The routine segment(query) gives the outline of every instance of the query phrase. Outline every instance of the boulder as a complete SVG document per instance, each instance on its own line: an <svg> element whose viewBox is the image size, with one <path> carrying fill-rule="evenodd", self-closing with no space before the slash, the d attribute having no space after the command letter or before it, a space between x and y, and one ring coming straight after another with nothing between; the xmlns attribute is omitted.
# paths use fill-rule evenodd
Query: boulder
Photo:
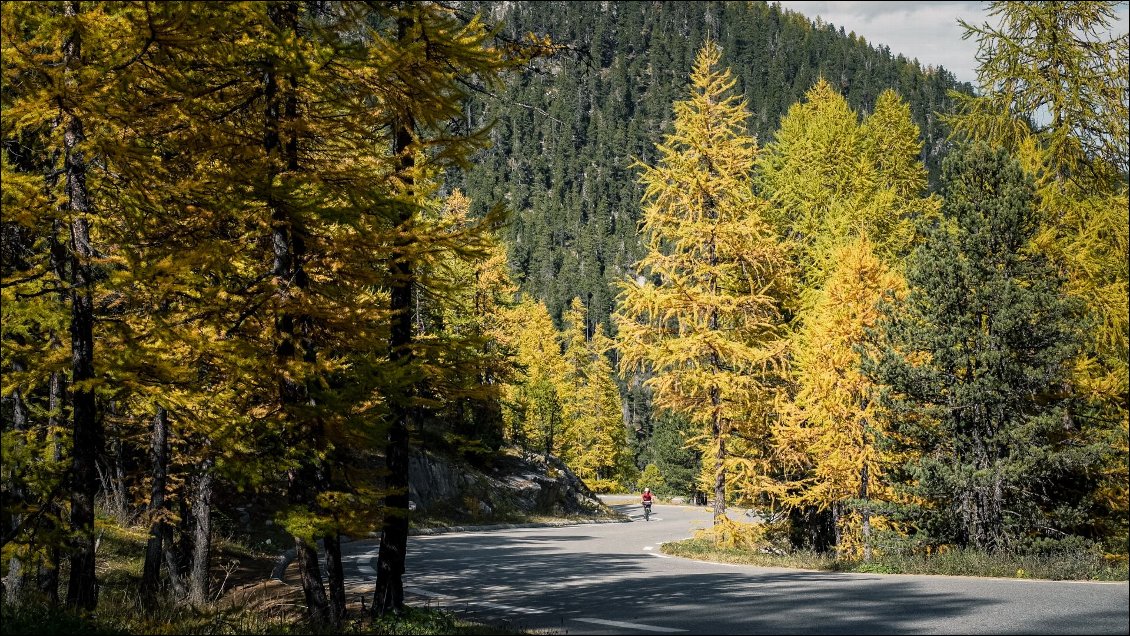
<svg viewBox="0 0 1130 636"><path fill-rule="evenodd" d="M413 517L457 523L482 523L524 521L534 517L577 518L616 518L616 513L602 503L590 489L558 458L508 450L494 460L488 470L480 470L463 461L416 450L410 458L410 476L409 497L415 508Z"/></svg>

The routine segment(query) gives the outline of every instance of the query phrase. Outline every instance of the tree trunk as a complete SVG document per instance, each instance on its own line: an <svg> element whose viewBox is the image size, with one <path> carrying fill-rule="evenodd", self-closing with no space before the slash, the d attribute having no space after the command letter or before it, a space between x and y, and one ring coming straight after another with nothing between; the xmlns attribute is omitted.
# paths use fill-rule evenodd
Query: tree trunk
<svg viewBox="0 0 1130 636"><path fill-rule="evenodd" d="M342 564L339 532L328 533L324 538L326 557L327 580L330 596L330 617L331 625L334 630L340 630L345 617L346 605L346 600L344 582L344 570Z"/></svg>
<svg viewBox="0 0 1130 636"><path fill-rule="evenodd" d="M302 587L307 605L310 620L319 625L324 625L330 617L329 602L326 596L324 584L321 575L316 547L302 538L295 537L296 553Z"/></svg>
<svg viewBox="0 0 1130 636"><path fill-rule="evenodd" d="M8 573L5 579L5 597L8 603L13 605L17 603L22 595L27 581L27 575L24 564L17 551L10 559ZM4 398L5 401L12 401L12 423L14 431L26 431L28 427L28 409L20 391L16 390L12 394L11 398ZM27 496L23 483L12 485L11 498L17 501L23 501ZM11 528L14 532L19 527L23 517L18 514L13 514L10 520ZM23 371L23 365L17 362L12 365L15 372Z"/></svg>
<svg viewBox="0 0 1130 636"><path fill-rule="evenodd" d="M186 584L191 567L194 551L195 522L190 501L193 496L192 492L196 489L196 484L190 485L186 483L184 495L180 499L180 521L175 544L171 544L167 550L166 562L170 565L175 564L178 576L186 580ZM167 553L171 550L172 555Z"/></svg>
<svg viewBox="0 0 1130 636"><path fill-rule="evenodd" d="M71 479L71 521L72 539L67 603L70 607L91 610L97 605L97 583L95 569L94 507L98 481L97 460L103 442L100 422L96 415L95 394L89 383L94 378L93 301L93 269L90 261L95 256L90 241L88 218L91 206L86 186L86 164L79 145L85 140L82 121L72 113L66 113L63 137L67 206L71 216L71 312L70 323L71 349L73 435ZM64 68L68 70L81 63L81 37L77 28L63 45ZM73 18L79 14L79 1L64 3L64 15ZM69 74L64 70L66 83L70 83Z"/></svg>
<svg viewBox="0 0 1130 636"><path fill-rule="evenodd" d="M871 532L870 515L870 511L868 502L869 472L868 466L866 464L861 468L859 497L864 502L861 508L862 526L863 559L866 561L871 561L871 543L870 538Z"/></svg>
<svg viewBox="0 0 1130 636"><path fill-rule="evenodd" d="M717 525L726 512L726 478L725 459L726 455L725 440L722 434L722 424L720 414L716 414L714 420L712 431L718 443L715 458L715 472L713 514L713 523Z"/></svg>
<svg viewBox="0 0 1130 636"><path fill-rule="evenodd" d="M197 607L203 607L209 600L209 582L211 519L211 508L214 478L211 459L206 459L203 463L195 491L192 506L192 512L194 531L192 563L188 584L188 596L190 603Z"/></svg>
<svg viewBox="0 0 1130 636"><path fill-rule="evenodd" d="M162 529L163 559L168 577L172 595L176 599L182 599L186 597L186 562L183 549L174 542L174 530L171 524L166 523ZM183 544L191 544L186 539Z"/></svg>
<svg viewBox="0 0 1130 636"><path fill-rule="evenodd" d="M399 613L403 605L403 582L408 532L409 439L415 390L409 387L399 396L390 400L390 423L385 452L387 472L381 540L378 555L377 574L372 611L377 616L392 612ZM390 361L396 366L409 370L414 362L411 347L413 339L410 304L415 283L415 273L409 255L411 239L407 231L414 212L405 205L397 219L398 233L389 257L391 319L389 349ZM410 174L414 161L410 150L414 123L411 116L406 116L396 127L394 151L399 158L399 169L409 194L414 186ZM405 40L412 22L409 18L403 17L398 20L398 38Z"/></svg>
<svg viewBox="0 0 1130 636"><path fill-rule="evenodd" d="M49 395L48 399L49 411L46 434L52 441L52 458L55 463L62 462L62 446L59 432L62 426L66 387L66 380L62 372L52 372L49 382ZM58 567L62 557L60 547L57 542L53 541L46 548L46 559L41 561L37 577L39 590L48 600L51 607L56 607L59 603L59 571ZM56 502L49 501L44 516L44 534L49 536L57 529L61 514L61 510ZM56 264L57 272L63 268L63 264Z"/></svg>
<svg viewBox="0 0 1130 636"><path fill-rule="evenodd" d="M165 501L165 493L168 459L168 443L169 427L167 411L162 407L158 407L152 426L151 446L152 476L151 496L148 510L151 520L140 589L143 605L150 610L155 608L160 584L160 569L164 551L164 540L166 536Z"/></svg>
<svg viewBox="0 0 1130 636"><path fill-rule="evenodd" d="M285 76L285 87L280 82L280 72L272 66L265 75L266 123L264 150L273 164L268 176L267 204L272 216L273 275L284 308L276 324L279 344L276 349L280 401L284 409L288 409L296 429L312 425L304 438L320 443L322 435L318 423L300 419L307 416L296 415L293 407L309 402L307 386L288 377L284 371L299 354L308 362L315 362L314 348L308 339L310 317L291 313L285 301L292 289L305 290L308 282L303 266L305 246L300 230L285 203L278 200L270 189L276 175L285 172L297 172L299 168L297 137L293 130L284 144L282 139L283 123L297 120L297 77L291 73ZM295 536L299 570L310 619L319 625L330 617L330 610L319 566L317 551L304 538ZM291 472L291 501L310 508L316 506L316 492L322 483L317 459L311 459L307 464ZM297 38L298 4L294 2L274 3L267 11L275 26Z"/></svg>

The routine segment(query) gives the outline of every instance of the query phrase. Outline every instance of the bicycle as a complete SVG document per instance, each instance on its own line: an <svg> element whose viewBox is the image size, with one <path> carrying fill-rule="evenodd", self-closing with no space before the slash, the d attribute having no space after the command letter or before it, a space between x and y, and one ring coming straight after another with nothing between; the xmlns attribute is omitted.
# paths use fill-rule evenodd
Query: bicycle
<svg viewBox="0 0 1130 636"><path fill-rule="evenodd" d="M645 521L649 521L649 519L651 512L652 502L648 501L643 502L644 514Z"/></svg>

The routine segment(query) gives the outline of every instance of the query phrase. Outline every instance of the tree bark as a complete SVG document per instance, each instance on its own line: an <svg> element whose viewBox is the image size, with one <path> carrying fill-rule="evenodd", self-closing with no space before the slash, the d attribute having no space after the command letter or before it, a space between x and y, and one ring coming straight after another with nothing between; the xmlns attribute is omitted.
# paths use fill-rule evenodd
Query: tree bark
<svg viewBox="0 0 1130 636"><path fill-rule="evenodd" d="M72 538L67 603L69 607L93 610L97 603L97 582L95 568L94 508L98 482L97 459L103 442L100 422L96 415L95 394L89 383L95 378L93 327L94 322L92 249L88 217L91 205L86 185L86 163L79 145L85 140L82 120L64 108L64 169L68 211L71 215L71 295L71 313L70 317L73 431L71 482L71 522ZM63 44L64 78L68 78L70 69L81 63L81 37L77 28ZM79 1L64 3L64 14L72 19L79 14Z"/></svg>
<svg viewBox="0 0 1130 636"><path fill-rule="evenodd" d="M169 423L167 411L162 407L158 407L152 426L151 445L152 481L150 501L148 510L151 520L140 589L143 605L148 609L153 609L156 605L160 583L160 569L164 551L164 540L167 535L165 513L165 492L167 476Z"/></svg>
<svg viewBox="0 0 1130 636"><path fill-rule="evenodd" d="M398 613L403 607L403 581L408 533L409 436L415 387L406 387L402 394L390 400L390 421L385 454L387 472L381 540L378 553L377 574L372 611L377 617L390 612ZM413 340L411 302L416 275L410 257L411 238L407 231L414 212L405 205L396 221L399 231L389 257L391 323L390 328L389 353L392 364L409 372L413 363L412 344ZM394 152L399 158L399 169L409 194L414 186L410 172L415 163L410 150L415 123L410 115L405 115L396 128ZM401 17L398 21L398 38L405 41L411 24L411 18Z"/></svg>
<svg viewBox="0 0 1130 636"><path fill-rule="evenodd" d="M10 558L8 573L5 579L5 598L9 604L16 604L22 595L27 579L27 575L23 561L17 553ZM4 398L5 401L12 401L12 421L13 429L17 431L26 431L28 427L28 413L27 406L20 391L16 390L12 394L11 398ZM18 501L23 500L28 496L25 489L22 483L13 485L11 497ZM10 520L12 530L18 529L23 517L18 514L13 514ZM23 365L17 362L12 365L15 372L23 371Z"/></svg>
<svg viewBox="0 0 1130 636"><path fill-rule="evenodd" d="M871 549L870 538L871 532L870 515L870 511L868 503L869 471L868 467L865 463L861 470L860 479L860 489L859 493L860 499L864 501L864 505L861 509L862 525L863 559L870 562L871 556Z"/></svg>
<svg viewBox="0 0 1130 636"><path fill-rule="evenodd" d="M211 459L206 459L203 463L196 487L192 504L192 512L194 531L192 563L188 584L188 596L190 603L197 607L202 607L208 603L209 591L209 571L211 551L210 539L211 533L211 509L214 478Z"/></svg>
<svg viewBox="0 0 1130 636"><path fill-rule="evenodd" d="M320 570L316 546L299 537L295 537L296 554L302 586L307 604L310 620L319 625L326 624L330 617L330 608Z"/></svg>
<svg viewBox="0 0 1130 636"><path fill-rule="evenodd" d="M713 523L717 525L726 512L726 477L725 460L726 456L725 439L722 433L722 426L721 415L717 411L717 389L712 389L712 398L716 411L712 428L712 432L718 443L715 458L715 472L713 514Z"/></svg>
<svg viewBox="0 0 1130 636"><path fill-rule="evenodd" d="M283 142L283 122L295 122L298 116L297 77L292 74L285 75L285 86L281 84L278 69L270 67L265 77L266 125L264 148L273 165L268 174L268 204L272 217L273 273L280 298L286 299L296 288L300 293L308 287L308 281L303 265L306 249L301 231L284 202L276 199L270 188L277 174L299 171L297 136L293 129ZM278 365L280 401L286 409L309 402L309 392L305 384L289 378L283 370L300 354L307 363L316 361L315 348L309 338L311 317L293 312L284 306L276 327L279 343L275 353ZM331 614L319 565L317 550L303 537L294 536L302 585L310 619L319 624L325 623ZM292 472L290 487L292 501L308 508L316 508L316 492L322 485L321 468L316 457ZM296 37L299 6L294 1L273 4L268 10L273 25ZM297 429L309 427L306 437L316 444L321 442L322 432L319 423L291 412Z"/></svg>
<svg viewBox="0 0 1130 636"><path fill-rule="evenodd" d="M50 377L48 402L49 410L46 433L52 441L52 456L55 463L62 462L62 446L59 435L62 425L66 388L66 381L62 372L53 372ZM56 607L59 603L59 564L62 557L60 548L57 542L53 542L46 547L46 559L40 562L39 570L37 575L39 591L46 596L51 607ZM61 515L61 511L56 501L47 502L47 509L44 516L44 533L49 536L56 530ZM56 269L64 267L59 264Z"/></svg>
<svg viewBox="0 0 1130 636"><path fill-rule="evenodd" d="M340 630L342 624L345 617L346 601L344 582L344 570L342 565L340 539L339 533L334 532L326 535L324 539L327 567L327 575L330 598L329 606L331 626L336 630Z"/></svg>

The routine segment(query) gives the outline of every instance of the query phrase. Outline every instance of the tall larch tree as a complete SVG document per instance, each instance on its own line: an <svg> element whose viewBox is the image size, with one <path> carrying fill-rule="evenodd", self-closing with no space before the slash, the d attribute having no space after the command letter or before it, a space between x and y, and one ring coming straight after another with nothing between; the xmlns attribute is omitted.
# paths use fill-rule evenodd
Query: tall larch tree
<svg viewBox="0 0 1130 636"><path fill-rule="evenodd" d="M925 195L927 176L920 159L922 143L907 104L892 90L881 92L871 114L861 119L827 81L819 80L782 120L780 128L758 160L760 193L772 200L779 230L785 235L801 279L797 297L791 300L793 326L793 403L777 434L778 448L790 466L785 483L794 539L821 549L855 550L860 547L860 516L849 514L849 500L858 498L864 468L875 477L874 435L851 436L847 431L875 424L873 409L869 405L870 386L859 377L858 358L853 352L872 318L868 308L898 275L902 260L919 238L917 224L936 215L939 200ZM833 479L839 467L856 464L850 496L845 474ZM853 306L829 307L829 295L853 297ZM838 457L827 454L845 435L854 440ZM832 354L829 348L838 349L841 367L825 366ZM859 288L849 292L843 287L853 275ZM848 416L856 408L864 411L857 420ZM842 311L835 319L828 312Z"/></svg>
<svg viewBox="0 0 1130 636"><path fill-rule="evenodd" d="M1080 441L1101 437L1110 441L1101 496L1107 510L1102 521L1112 550L1125 554L1130 526L1130 482L1127 472L1130 429L1130 310L1127 306L1130 238L1126 215L1128 207L1128 109L1130 105L1130 35L1116 27L1117 2L1093 1L1085 2L992 2L987 13L996 23L977 26L963 22L966 37L978 42L978 96L956 96L959 113L947 118L956 136L980 140L1011 150L1035 178L1042 229L1039 242L1066 271L1070 293L1083 301L1093 328L1075 362L1075 370L1067 382L1091 401L1089 409L1074 409L1065 424L1075 429Z"/></svg>
<svg viewBox="0 0 1130 636"><path fill-rule="evenodd" d="M791 366L797 391L773 435L778 445L777 455L785 474L796 478L783 480L781 501L785 506L831 511L835 551L848 558L871 556L871 528L886 521L873 514L874 506L892 498L887 468L895 461L882 448L885 421L877 417L876 384L861 371L861 349L868 346L867 331L877 326L880 300L902 288L902 280L875 255L870 241L863 235L833 253L836 264L815 300L796 338Z"/></svg>
<svg viewBox="0 0 1130 636"><path fill-rule="evenodd" d="M603 325L597 323L590 337L586 332L589 312L579 298L575 298L563 317L564 329L566 378L562 390L568 442L561 458L596 492L606 492L617 488L631 477L631 463L620 395L607 354L614 342L604 333Z"/></svg>
<svg viewBox="0 0 1130 636"><path fill-rule="evenodd" d="M427 381L434 400L443 404L440 409L431 409L439 436L469 459L487 461L498 450L504 438L501 390L514 373L514 355L507 337L506 314L513 305L517 287L511 279L506 247L495 237L492 214L480 220L469 217L470 201L457 189L445 201L437 226L439 239L433 242L437 256L432 281L422 281L417 293L426 297L425 305L439 305L431 311L435 331L428 340L438 364L432 366L437 370Z"/></svg>
<svg viewBox="0 0 1130 636"><path fill-rule="evenodd" d="M560 453L564 415L561 389L566 383L566 366L562 353L559 334L544 304L524 296L506 315L507 330L506 343L515 353L518 370L514 379L503 387L504 417L507 439L522 449L556 455Z"/></svg>
<svg viewBox="0 0 1130 636"><path fill-rule="evenodd" d="M44 338L35 343L5 333L5 347L39 346L41 351L23 359L5 360L23 366L4 390L22 389L21 400L30 396L27 381L50 385L46 440L58 449L50 453L70 464L65 480L37 504L51 510L64 498L69 500L68 554L70 570L66 601L70 607L91 610L97 603L95 548L95 499L98 489L98 461L105 435L97 394L103 388L108 366L96 349L98 319L107 312L112 284L106 279L107 263L121 230L119 220L104 204L108 197L106 164L114 165L122 136L129 136L109 115L114 97L106 94L119 83L128 85L134 69L128 60L144 48L140 37L118 37L128 9L66 2L46 7L31 4L4 8L4 137L6 141L4 213L6 224L14 224L39 256L25 263L31 268L6 279L5 317L21 316L16 324L33 325ZM30 168L39 168L38 193L29 190ZM69 361L59 358L69 348Z"/></svg>
<svg viewBox="0 0 1130 636"><path fill-rule="evenodd" d="M801 280L799 293L803 296L819 289L836 263L833 255L845 242L866 233L878 255L890 264L906 254L915 241L915 219L936 214L938 202L925 196L926 172L919 158L921 147L918 128L912 121L908 106L894 91L883 91L872 112L861 124L859 116L826 80L820 79L806 94L804 100L790 107L774 137L757 159L757 180L760 194L773 202L772 215L778 231L786 237Z"/></svg>
<svg viewBox="0 0 1130 636"><path fill-rule="evenodd" d="M748 115L744 103L732 92L735 82L728 70L718 69L722 51L710 42L697 55L691 77L690 99L674 102L674 128L657 147L658 159L654 165L641 164L644 189L641 229L648 251L637 266L638 279L622 283L617 321L622 371L646 369L654 373L647 381L658 408L687 416L696 424L710 476L715 528L729 524L725 508L733 496L752 503L765 494L769 461L768 424L780 390L785 356L785 343L780 306L787 281L786 255L766 217L768 203L753 196L751 171L757 152L756 141L744 130Z"/></svg>
<svg viewBox="0 0 1130 636"><path fill-rule="evenodd" d="M374 51L396 51L384 84L372 87L383 92L388 111L393 114L391 151L397 163L388 180L392 201L394 237L387 250L389 306L389 360L404 383L388 388L389 427L385 446L387 490L372 609L375 615L403 608L403 579L408 530L408 475L409 435L418 408L422 361L413 346L412 304L420 263L425 259L429 245L416 239L420 211L432 192L423 186L453 167L467 167L471 154L489 141L479 128L451 134L450 124L467 119L463 110L473 86L489 90L500 83L504 71L549 51L547 43L532 37L527 43L504 47L492 39L492 31L479 15L466 19L448 6L435 2L395 2L388 7L386 48L374 46Z"/></svg>

